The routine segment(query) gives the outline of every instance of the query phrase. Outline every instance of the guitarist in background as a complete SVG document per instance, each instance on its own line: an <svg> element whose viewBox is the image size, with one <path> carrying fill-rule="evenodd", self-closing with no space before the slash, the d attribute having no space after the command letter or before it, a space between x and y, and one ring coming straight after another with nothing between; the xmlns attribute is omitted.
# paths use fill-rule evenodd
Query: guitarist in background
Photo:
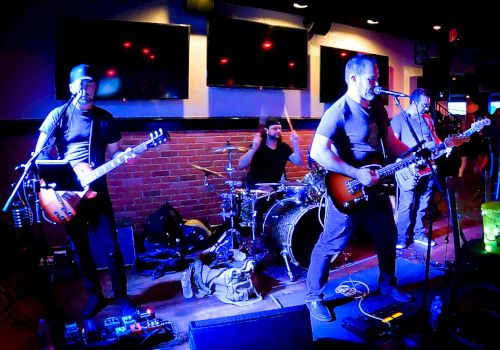
<svg viewBox="0 0 500 350"><path fill-rule="evenodd" d="M71 102L63 115L59 116L66 106L59 106L50 112L40 127L40 132L35 151L43 149L41 155L46 158L55 153L61 159L68 160L74 168L77 164L86 165L96 167L105 163L106 149L113 158L121 153L121 134L113 117L108 111L94 105L93 99L97 88L93 73L88 65L80 64L71 69L69 89L72 95ZM75 216L66 223L66 230L71 240L76 259L84 279L84 283L89 295L87 302L82 313L83 318L93 317L106 305L100 282L100 277L91 253L89 238L91 234L106 253L108 270L110 274L115 301L121 308L123 315L130 315L137 311L127 294L127 281L122 254L118 244L115 218L105 176L91 183L90 190L98 193L94 198L82 200ZM49 135L53 135L48 141Z"/></svg>
<svg viewBox="0 0 500 350"><path fill-rule="evenodd" d="M374 87L378 86L379 70L374 58L366 55L357 55L347 62L345 70L345 80L347 84L347 92L330 107L323 115L314 136L310 152L312 158L329 172L340 173L357 180L366 187L370 187L378 183L380 179L379 175L371 169L362 166L373 163L372 158L382 158L384 149L389 151L394 158L408 150L408 147L396 139L390 127L387 113L383 106L375 101ZM397 232L388 194L370 195L367 201L350 214L341 213L330 196L327 195L324 228L311 254L311 261L308 271L306 283L306 304L310 311L311 316L321 321L331 321L335 317L324 301L324 290L328 282L330 262L345 248L351 235L361 226L367 231L375 243L379 265L379 289L381 294L385 294L400 302L410 302L413 296L401 291L397 288L396 271L396 246Z"/></svg>
<svg viewBox="0 0 500 350"><path fill-rule="evenodd" d="M410 190L406 189L398 183L397 190L397 221L398 237L396 247L398 249L405 249L410 238L415 243L426 246L429 244L434 247L436 243L432 239L429 241L425 233L424 218L426 214L433 192L434 181L431 170L427 168L427 164L423 164L423 169L414 168L416 172L421 171L426 172L426 175L419 177L418 173L415 178L409 179L409 181L418 181L414 189ZM423 147L427 148L431 148L442 142L436 134L432 117L427 113L430 106L430 98L428 93L425 89L417 88L410 94L410 104L404 113L400 113L393 117L391 121L391 126L397 138L410 147L414 147L419 141L424 141ZM410 129L409 124L415 133L415 137ZM413 227L413 235L409 233Z"/></svg>

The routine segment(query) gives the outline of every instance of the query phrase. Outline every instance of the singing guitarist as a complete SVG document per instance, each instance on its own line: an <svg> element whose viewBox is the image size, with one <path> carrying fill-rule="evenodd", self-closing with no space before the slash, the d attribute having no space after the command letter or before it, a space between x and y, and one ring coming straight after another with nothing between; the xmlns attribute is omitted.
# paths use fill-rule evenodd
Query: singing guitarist
<svg viewBox="0 0 500 350"><path fill-rule="evenodd" d="M324 302L324 291L328 281L330 261L344 250L350 236L361 226L372 238L376 246L379 265L379 292L390 296L400 302L407 302L412 299L411 295L398 289L395 269L396 251L395 247L397 234L392 208L388 195L370 195L364 198L366 202L355 210L344 213L335 205L331 194L343 187L349 179L356 179L366 190L377 184L381 178L376 171L361 166L369 164L374 155L382 156L384 149L395 157L405 152L409 148L396 139L390 127L387 113L382 105L376 99L375 89L378 85L379 70L374 57L365 55L356 55L347 62L345 70L345 81L347 85L347 92L334 103L323 115L318 126L313 139L310 152L312 158L328 171L326 183L329 195L326 201L326 214L324 220L324 228L312 252L307 277L306 304L310 311L311 316L321 321L330 321L334 319L334 315ZM328 180L332 173L341 180L333 184Z"/></svg>
<svg viewBox="0 0 500 350"><path fill-rule="evenodd" d="M105 162L106 150L110 156L117 156L121 151L121 134L116 122L111 113L95 105L94 98L97 88L96 76L89 65L81 64L71 68L69 89L72 95L69 102L51 111L42 123L35 151L42 151L41 157L55 156L69 161L77 174L85 174L91 171L91 167L97 167ZM104 296L100 283L100 277L93 259L89 239L90 235L98 243L97 247L103 250L102 256L107 258L108 271L111 279L115 302L120 306L123 314L131 315L137 310L127 295L127 283L122 254L119 247L114 214L105 175L91 183L79 205L77 210L63 213L67 215L66 230L72 242L76 259L80 269L89 295L81 316L85 318L94 316L106 305Z"/></svg>
<svg viewBox="0 0 500 350"><path fill-rule="evenodd" d="M420 164L414 164L410 167L405 169L401 176L396 176L397 184L397 221L398 237L396 249L405 249L412 239L414 243L426 246L429 244L434 247L436 241L427 239L424 220L433 192L434 180L430 166L434 166L431 160L425 160ZM430 97L426 89L418 88L411 93L409 107L402 113L395 115L391 121L392 128L397 138L410 147L414 146L420 141L425 141L425 145L429 149L442 142L436 134L432 117L427 113L430 106ZM412 190L400 182L404 181L415 182Z"/></svg>

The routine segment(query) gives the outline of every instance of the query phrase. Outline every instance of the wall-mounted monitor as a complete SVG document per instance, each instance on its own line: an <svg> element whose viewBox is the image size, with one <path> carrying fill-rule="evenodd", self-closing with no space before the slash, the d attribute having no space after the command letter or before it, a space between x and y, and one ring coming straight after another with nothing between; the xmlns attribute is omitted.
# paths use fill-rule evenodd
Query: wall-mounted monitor
<svg viewBox="0 0 500 350"><path fill-rule="evenodd" d="M83 63L89 64L96 73L98 82L97 98L104 100L139 100L162 99L188 99L189 49L190 26L137 22L85 19L61 19L57 21L56 36L56 62L55 81L56 99L69 99L68 83L70 70L73 66Z"/></svg>
<svg viewBox="0 0 500 350"><path fill-rule="evenodd" d="M207 85L225 87L246 87L292 89L308 89L308 50L307 33L305 29L276 26L243 20L215 17L208 22L207 49Z"/></svg>
<svg viewBox="0 0 500 350"><path fill-rule="evenodd" d="M320 46L320 102L327 103L334 102L345 93L347 87L344 79L345 71L345 66L347 62L351 58L357 54L362 52L324 46ZM389 57L375 54L365 53L375 57L379 70L379 85L387 89L389 88ZM384 104L388 105L388 96L384 95L378 96Z"/></svg>

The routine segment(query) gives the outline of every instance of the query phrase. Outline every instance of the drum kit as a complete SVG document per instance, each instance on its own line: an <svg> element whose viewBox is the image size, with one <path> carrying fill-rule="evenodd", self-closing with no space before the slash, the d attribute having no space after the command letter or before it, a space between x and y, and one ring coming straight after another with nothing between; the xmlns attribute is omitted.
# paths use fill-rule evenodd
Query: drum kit
<svg viewBox="0 0 500 350"><path fill-rule="evenodd" d="M239 230L250 228L253 242L255 242L259 233L272 245L270 249L280 251L280 255L284 258L290 279L295 279L290 269L289 260L297 266L307 269L309 265L310 255L322 229L323 199L326 192L325 179L326 172L317 167L307 174L301 180L266 183L257 183L254 190L242 187L242 182L232 179L235 169L232 165L233 153L248 151L243 147L232 146L228 143L224 146L211 149L215 153L227 153L228 163L226 170L229 176L225 183L228 187L228 191L221 194L221 215L225 220L229 220L229 228L221 236L209 252L217 252L222 245L226 246L230 239L231 249L239 249L242 242ZM196 165L191 166L205 173L205 186L209 175L219 178L224 178L224 174Z"/></svg>

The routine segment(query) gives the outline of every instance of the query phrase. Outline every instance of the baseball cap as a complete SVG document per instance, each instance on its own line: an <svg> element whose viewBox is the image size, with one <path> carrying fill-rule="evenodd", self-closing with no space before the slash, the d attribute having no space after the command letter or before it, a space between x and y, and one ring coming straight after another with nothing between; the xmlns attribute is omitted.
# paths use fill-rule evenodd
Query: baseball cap
<svg viewBox="0 0 500 350"><path fill-rule="evenodd" d="M90 66L86 64L80 64L74 67L73 67L70 73L70 83L72 83L77 80L80 79L85 79L94 80L93 76L94 74Z"/></svg>
<svg viewBox="0 0 500 350"><path fill-rule="evenodd" d="M265 123L265 127L268 128L273 125L281 125L281 124L278 118L272 117L271 117L267 119Z"/></svg>

